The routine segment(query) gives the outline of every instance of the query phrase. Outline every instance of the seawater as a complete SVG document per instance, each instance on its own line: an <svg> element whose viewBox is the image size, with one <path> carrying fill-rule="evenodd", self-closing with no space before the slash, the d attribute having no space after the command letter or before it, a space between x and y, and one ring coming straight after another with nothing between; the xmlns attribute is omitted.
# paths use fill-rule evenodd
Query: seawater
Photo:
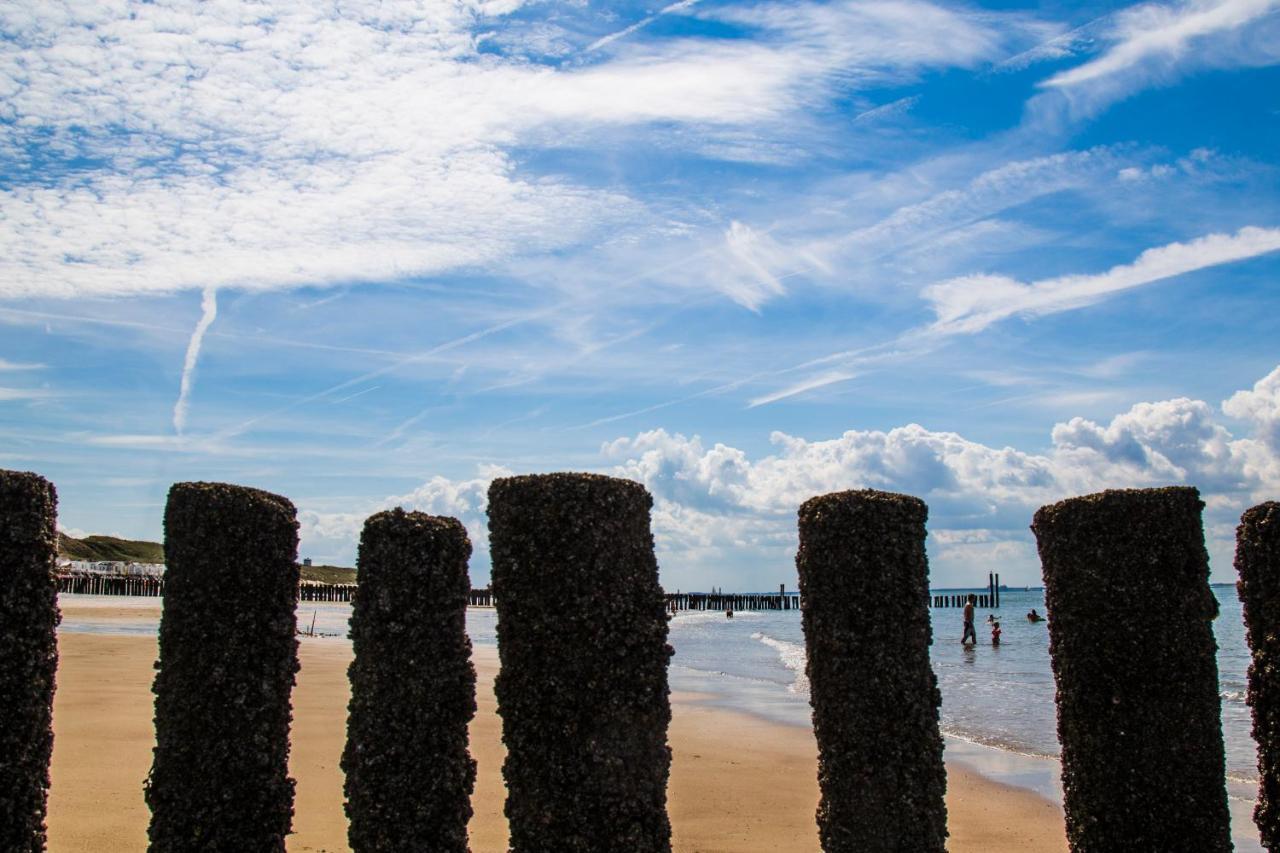
<svg viewBox="0 0 1280 853"><path fill-rule="evenodd" d="M1024 616L1033 608L1045 614L1043 589L1003 590L1000 608L976 610L978 646L961 647L962 611L958 608L934 608L930 610L933 635L930 657L942 696L940 719L948 754L1008 782L1023 786L1060 801L1055 689L1049 657L1047 622L1029 623ZM811 726L803 631L798 611L736 612L731 620L722 612L679 614L671 622L670 640L675 651L671 672L672 689L701 694L708 703L761 716L790 725ZM1212 586L1221 610L1213 625L1216 640L1227 777L1236 850L1260 850L1250 816L1257 785L1256 752L1245 694L1249 658L1240 603L1232 585ZM1001 646L991 646L988 614L1001 621Z"/></svg>
<svg viewBox="0 0 1280 853"><path fill-rule="evenodd" d="M942 695L941 724L945 733L964 740L1032 756L1055 757L1061 754L1056 734L1055 689L1049 659L1047 622L1031 623L1024 617L1030 609L1045 613L1043 589L1003 591L1000 609L979 609L976 613L978 646L960 646L962 617L960 608L931 608L933 642L929 653ZM711 612L678 615L670 624L673 649L673 688L720 695L720 702L791 724L809 724L809 687L804 674L804 640L798 611L769 612L735 612L733 620ZM1241 605L1232 586L1213 586L1221 611L1213 626L1218 645L1219 682L1229 778L1247 784L1257 783L1256 756L1245 692L1249 655L1245 640ZM986 617L993 614L1002 624L1001 645L992 647ZM772 699L759 707L753 701L766 686Z"/></svg>

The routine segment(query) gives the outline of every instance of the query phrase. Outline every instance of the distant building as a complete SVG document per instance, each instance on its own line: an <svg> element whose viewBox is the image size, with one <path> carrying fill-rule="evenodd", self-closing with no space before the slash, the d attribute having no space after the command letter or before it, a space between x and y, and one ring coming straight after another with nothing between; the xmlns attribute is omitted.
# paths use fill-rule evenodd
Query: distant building
<svg viewBox="0 0 1280 853"><path fill-rule="evenodd" d="M304 566L308 567L312 566L312 558L304 558L302 564Z"/></svg>
<svg viewBox="0 0 1280 853"><path fill-rule="evenodd" d="M59 570L67 573L78 574L121 576L136 576L163 577L165 570L164 564L155 564L132 562L104 561L89 561L69 560L60 562L58 566Z"/></svg>

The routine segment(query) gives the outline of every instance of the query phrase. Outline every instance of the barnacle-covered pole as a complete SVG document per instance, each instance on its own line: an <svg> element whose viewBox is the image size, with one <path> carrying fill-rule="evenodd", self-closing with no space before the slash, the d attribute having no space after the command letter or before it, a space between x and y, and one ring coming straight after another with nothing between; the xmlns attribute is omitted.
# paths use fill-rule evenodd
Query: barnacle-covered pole
<svg viewBox="0 0 1280 853"><path fill-rule="evenodd" d="M0 722L0 850L16 853L38 853L46 847L45 821L53 736L51 721L57 663L56 627L59 621L55 572L57 551L56 494L53 484L33 473L0 471Z"/></svg>
<svg viewBox="0 0 1280 853"><path fill-rule="evenodd" d="M358 585L352 608L351 631L355 657L349 669L352 690L346 746L342 757L350 844L355 853L397 853L414 850L465 853L476 767L468 749L468 725L476 712L475 674L464 620L470 586L467 567L472 545L459 520L397 509L372 515L365 523L358 554Z"/></svg>
<svg viewBox="0 0 1280 853"><path fill-rule="evenodd" d="M291 692L298 669L295 609L298 595L297 524L294 506L284 498L258 490L217 483L177 483L170 489L165 515L166 584L159 635L158 670L154 684L157 746L145 796L152 813L149 831L151 852L174 853L204 850L283 852L292 821L294 782L288 775Z"/></svg>
<svg viewBox="0 0 1280 853"><path fill-rule="evenodd" d="M1280 850L1280 502L1267 502L1251 508L1244 513L1237 531L1235 566L1239 576L1238 593L1242 602L1248 642L1252 655L1249 677L1248 702L1253 712L1253 734L1258 747L1259 790L1254 816L1263 846L1269 850Z"/></svg>
<svg viewBox="0 0 1280 853"><path fill-rule="evenodd" d="M639 483L590 474L552 474L495 479L489 491L490 542L501 668L494 685L508 754L504 765L511 850L515 853L623 851L630 853L663 853L670 850L670 826L665 805L671 752L666 741L669 718L667 622L649 525L651 497Z"/></svg>
<svg viewBox="0 0 1280 853"><path fill-rule="evenodd" d="M1042 562L1052 664L1057 687L1058 724L1068 842L1075 853L1109 853L1121 850L1195 851L1202 853L1231 850L1214 636L1211 624L1219 609L1209 587L1199 494L1193 487L1117 490L1069 499L1038 510L1033 525Z"/></svg>
<svg viewBox="0 0 1280 853"><path fill-rule="evenodd" d="M938 714L941 699L929 658L928 570L925 549L927 506L918 498L864 489L810 498L799 510L800 547L796 556L815 735L818 742L820 799L817 816L821 845L826 853L910 851L944 853L946 837L945 772Z"/></svg>

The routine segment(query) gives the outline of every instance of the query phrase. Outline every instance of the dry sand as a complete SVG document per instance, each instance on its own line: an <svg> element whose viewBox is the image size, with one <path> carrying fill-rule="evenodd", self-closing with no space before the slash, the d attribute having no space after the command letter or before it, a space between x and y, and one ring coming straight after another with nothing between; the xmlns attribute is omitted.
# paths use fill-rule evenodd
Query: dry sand
<svg viewBox="0 0 1280 853"><path fill-rule="evenodd" d="M141 790L153 747L151 682L157 642L151 637L64 633L59 638L60 660L54 718L55 738L49 806L49 849L55 853L102 853L145 850L148 816ZM674 756L668 794L675 850L684 853L723 851L818 851L814 814L817 798L815 745L811 732L700 705L696 696L676 694L670 738ZM330 640L304 640L301 650L302 670L295 690L291 772L297 780L294 828L289 851L347 851L339 763L345 732L350 643ZM948 764L950 851L1066 851L1061 809L1032 792L1000 785L958 765ZM479 712L471 728L471 749L479 764L471 827L471 848L479 853L507 849L501 771L503 752L492 689L497 660L494 648L477 648L475 657L479 678Z"/></svg>

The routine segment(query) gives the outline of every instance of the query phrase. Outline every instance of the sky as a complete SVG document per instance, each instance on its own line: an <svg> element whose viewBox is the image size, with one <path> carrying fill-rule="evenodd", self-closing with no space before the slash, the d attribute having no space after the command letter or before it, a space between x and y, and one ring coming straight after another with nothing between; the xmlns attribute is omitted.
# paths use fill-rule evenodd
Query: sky
<svg viewBox="0 0 1280 853"><path fill-rule="evenodd" d="M473 540L472 583L487 583L486 487L495 476L589 470L640 480L654 496L652 523L663 585L670 590L795 588L796 508L810 496L857 487L904 492L926 500L933 586L1040 583L1031 519L1039 505L1104 489L1185 484L1201 489L1213 581L1231 582L1235 527L1243 510L1280 492L1280 0L1044 4L935 2L423 0L416 2L36 2L0 3L0 467L39 472L57 485L63 530L160 540L165 493L174 481L216 479L285 494L299 507L300 557L352 566L364 518L393 505L462 518Z"/></svg>

